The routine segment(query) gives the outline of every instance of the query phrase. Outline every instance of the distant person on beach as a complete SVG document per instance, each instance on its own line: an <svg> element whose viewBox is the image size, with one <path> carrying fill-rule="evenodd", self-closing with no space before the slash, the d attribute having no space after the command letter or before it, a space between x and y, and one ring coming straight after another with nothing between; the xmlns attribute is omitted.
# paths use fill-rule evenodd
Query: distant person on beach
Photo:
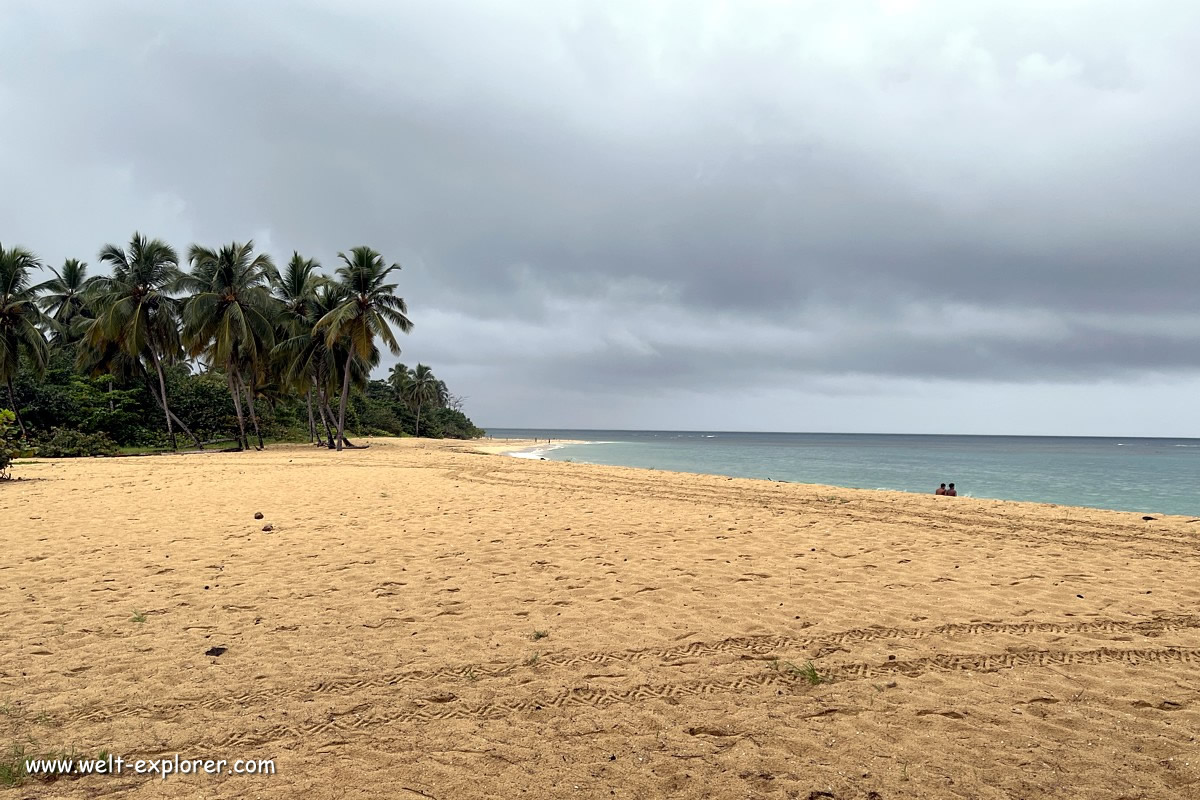
<svg viewBox="0 0 1200 800"><path fill-rule="evenodd" d="M954 483L950 483L948 487L945 492L945 496L957 496L957 494Z"/></svg>
<svg viewBox="0 0 1200 800"><path fill-rule="evenodd" d="M946 484L943 482L935 492L935 495L941 496L946 494L947 492Z"/></svg>

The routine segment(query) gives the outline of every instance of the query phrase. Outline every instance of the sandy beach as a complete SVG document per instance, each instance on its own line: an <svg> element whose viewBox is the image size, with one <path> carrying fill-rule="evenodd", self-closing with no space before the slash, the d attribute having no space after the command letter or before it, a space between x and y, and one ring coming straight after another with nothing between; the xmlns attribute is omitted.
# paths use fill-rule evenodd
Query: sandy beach
<svg viewBox="0 0 1200 800"><path fill-rule="evenodd" d="M0 747L6 753L114 753L130 758L274 759L276 775L94 776L22 782L14 797L421 798L1074 798L1191 798L1200 793L1200 521L1076 508L852 490L523 459L482 451L518 444L377 439L368 450L338 453L302 446L279 446L257 453L40 461L13 468L20 480L0 485L4 554L0 562Z"/></svg>

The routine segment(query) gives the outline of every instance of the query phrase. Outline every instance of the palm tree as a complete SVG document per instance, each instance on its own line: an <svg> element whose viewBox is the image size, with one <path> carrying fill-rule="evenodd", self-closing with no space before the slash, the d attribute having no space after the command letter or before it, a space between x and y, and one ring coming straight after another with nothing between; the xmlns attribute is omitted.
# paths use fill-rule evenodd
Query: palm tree
<svg viewBox="0 0 1200 800"><path fill-rule="evenodd" d="M377 346L372 342L369 354L363 359L352 350L349 340L343 339L337 342L331 354L331 362L334 367L329 373L332 383L324 391L325 412L329 420L336 422L337 418L329 404L329 400L337 388L336 375L344 374L344 370L348 365L350 372L350 390L365 390L370 380L370 374L380 363L380 352ZM357 448L348 438L343 430L338 439L344 447Z"/></svg>
<svg viewBox="0 0 1200 800"><path fill-rule="evenodd" d="M315 322L313 313L317 290L327 280L317 272L320 266L316 259L306 259L295 251L282 273L277 273L272 276L273 295L281 307L277 325L277 340L283 342L312 327ZM313 412L313 394L311 376L305 372L295 387L305 392L309 426L310 442L317 441L317 429ZM277 360L275 374L281 377L287 372L287 365ZM280 380L281 387L287 388L287 381Z"/></svg>
<svg viewBox="0 0 1200 800"><path fill-rule="evenodd" d="M49 357L49 348L41 330L46 318L36 302L36 295L41 286L31 286L30 274L42 265L30 251L20 247L4 248L0 243L0 377L6 381L10 403L23 438L28 436L16 402L13 380L17 374L23 357L29 362L36 374L45 370Z"/></svg>
<svg viewBox="0 0 1200 800"><path fill-rule="evenodd" d="M62 343L70 340L77 320L91 317L87 304L86 293L92 281L87 278L87 264L76 259L67 259L64 263L61 271L50 267L55 277L41 285L46 292L38 301L45 312L56 325L54 339L55 343Z"/></svg>
<svg viewBox="0 0 1200 800"><path fill-rule="evenodd" d="M276 271L272 276L271 283L274 297L282 304L284 312L289 320L303 320L306 316L319 288L327 280L318 272L320 265L316 259L306 258L295 251L282 273Z"/></svg>
<svg viewBox="0 0 1200 800"><path fill-rule="evenodd" d="M411 380L411 371L404 363L398 363L390 368L387 382L394 393L397 400L407 402Z"/></svg>
<svg viewBox="0 0 1200 800"><path fill-rule="evenodd" d="M336 307L318 320L313 331L325 333L327 347L332 351L340 339L345 341L348 357L344 358L336 448L341 451L345 429L345 411L349 393L352 367L355 360L366 364L375 349L375 337L382 339L394 355L401 351L391 326L395 325L401 332L409 333L414 325L408 317L405 301L393 293L397 285L384 282L392 272L401 269L397 263L386 266L381 254L366 246L352 248L348 257L345 253L337 254L344 264L336 270L344 297Z"/></svg>
<svg viewBox="0 0 1200 800"><path fill-rule="evenodd" d="M374 345L365 361L351 353L348 340L343 338L329 346L325 332L315 330L315 323L337 309L345 301L346 293L340 284L324 282L318 287L313 299L308 305L307 315L308 325L297 324L295 335L281 342L272 353L281 366L282 381L285 385L299 387L315 394L316 406L321 423L324 427L329 449L335 449L338 440L347 446L354 447L343 434L335 439L333 428L337 427L337 417L330 407L330 399L337 390L337 378L348 364L351 371L351 381L353 386L366 386L371 369L379 363L379 351Z"/></svg>
<svg viewBox="0 0 1200 800"><path fill-rule="evenodd" d="M93 349L102 351L110 344L115 344L129 356L150 360L158 379L160 397L173 450L178 448L167 395L163 364L176 360L181 350L179 332L178 302L167 293L179 279L178 256L174 249L160 239L148 239L135 231L127 249L108 243L100 252L99 260L112 266L112 276L99 276L94 279L94 300L95 320L87 325L85 343Z"/></svg>
<svg viewBox="0 0 1200 800"><path fill-rule="evenodd" d="M269 254L255 254L253 240L245 243L234 242L215 251L195 244L188 250L192 271L178 279L177 286L192 293L183 305L183 338L192 356L207 354L210 366L221 365L225 370L239 425L239 448L246 449L248 444L239 396L244 391L260 451L265 445L258 425L254 402L260 377L267 363L267 357L275 342L274 321L276 315L269 287L276 272ZM249 376L248 385L242 376L243 367Z"/></svg>
<svg viewBox="0 0 1200 800"><path fill-rule="evenodd" d="M343 299L343 293L337 284L324 283L317 288L312 299L306 303L302 312L289 325L292 335L280 342L273 351L273 356L281 366L282 384L302 388L310 395L316 390L317 408L321 422L326 432L329 449L335 449L335 442L330 425L330 415L326 414L327 394L332 388L332 377L336 370L334 351L327 346L324 332L313 332L316 322L337 307Z"/></svg>
<svg viewBox="0 0 1200 800"><path fill-rule="evenodd" d="M418 364L411 374L408 386L408 399L417 405L416 434L419 438L419 430L421 411L423 405L438 407L444 404L448 396L445 383L437 379L427 365Z"/></svg>

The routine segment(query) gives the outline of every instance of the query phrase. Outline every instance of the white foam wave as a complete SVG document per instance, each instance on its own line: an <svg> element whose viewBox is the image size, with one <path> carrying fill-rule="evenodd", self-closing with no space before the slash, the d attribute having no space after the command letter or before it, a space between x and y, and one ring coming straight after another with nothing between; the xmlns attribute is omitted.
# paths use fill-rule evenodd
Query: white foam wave
<svg viewBox="0 0 1200 800"><path fill-rule="evenodd" d="M518 458L531 459L536 460L545 458L547 454L553 451L565 446L561 444L551 444L527 449L507 452L507 455Z"/></svg>

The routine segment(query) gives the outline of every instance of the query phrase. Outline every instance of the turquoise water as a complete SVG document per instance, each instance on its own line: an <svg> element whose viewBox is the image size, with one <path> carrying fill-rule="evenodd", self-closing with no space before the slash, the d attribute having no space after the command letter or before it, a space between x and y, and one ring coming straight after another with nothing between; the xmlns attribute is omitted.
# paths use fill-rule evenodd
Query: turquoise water
<svg viewBox="0 0 1200 800"><path fill-rule="evenodd" d="M587 444L547 446L531 456L538 458L852 487L932 493L940 482L956 482L960 496L1030 501L1165 514L1200 515L1200 439L1180 439L757 433L506 429L488 429L492 438L541 438L585 440Z"/></svg>

